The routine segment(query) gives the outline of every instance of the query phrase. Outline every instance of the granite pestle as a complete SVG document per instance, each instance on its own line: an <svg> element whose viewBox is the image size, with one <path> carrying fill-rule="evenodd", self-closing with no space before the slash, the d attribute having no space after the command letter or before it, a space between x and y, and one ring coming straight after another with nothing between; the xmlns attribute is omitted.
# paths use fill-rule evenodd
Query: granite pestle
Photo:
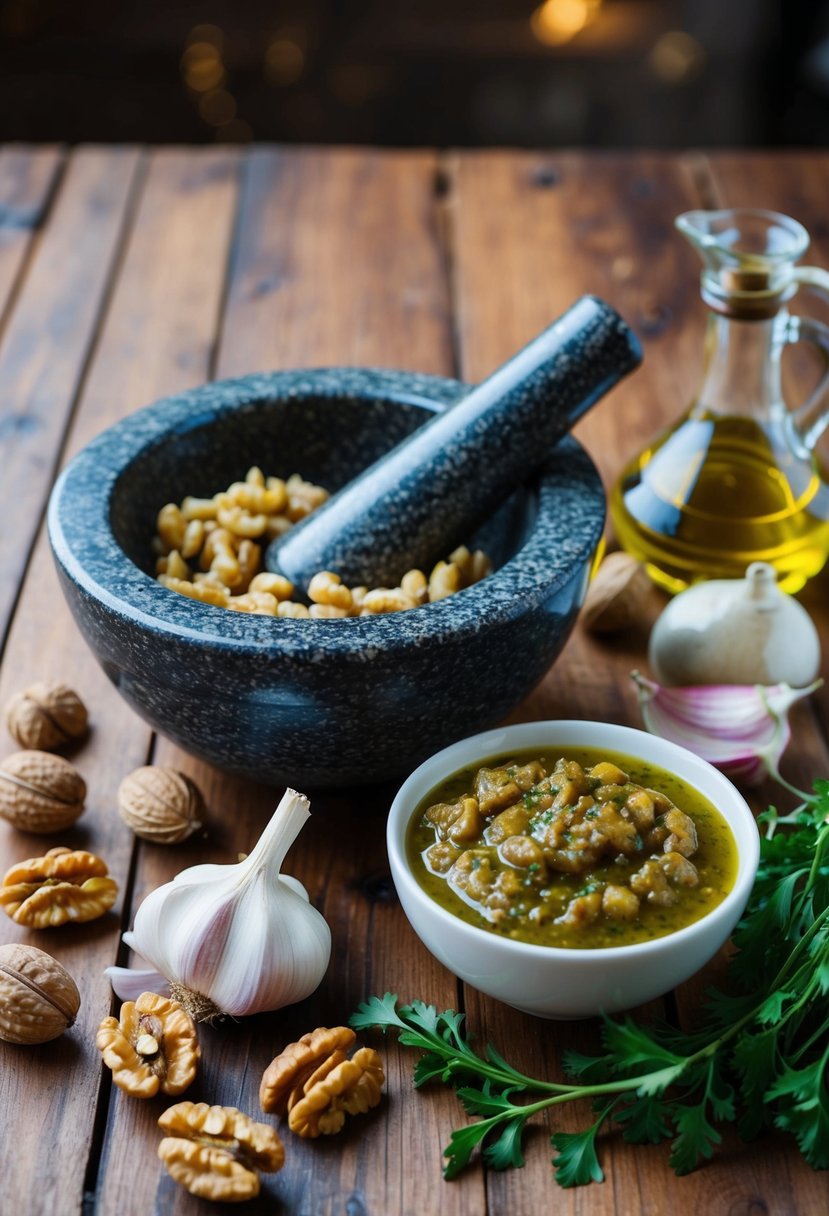
<svg viewBox="0 0 829 1216"><path fill-rule="evenodd" d="M337 573L345 584L394 587L409 568L428 570L468 538L516 487L531 479L553 447L600 397L642 361L639 342L618 314L602 300L587 295L449 410L436 416L334 495L327 503L266 551L266 566L287 576L298 589L305 589L314 573L325 570Z"/></svg>

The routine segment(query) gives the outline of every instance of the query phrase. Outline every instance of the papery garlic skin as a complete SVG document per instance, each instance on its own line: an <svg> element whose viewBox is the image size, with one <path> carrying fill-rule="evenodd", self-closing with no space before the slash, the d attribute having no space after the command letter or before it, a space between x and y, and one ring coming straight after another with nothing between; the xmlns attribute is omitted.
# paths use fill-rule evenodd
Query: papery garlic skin
<svg viewBox="0 0 829 1216"><path fill-rule="evenodd" d="M776 775L779 762L791 737L787 713L793 704L813 692L823 682L818 680L804 688L792 688L788 685L699 685L680 688L666 688L634 671L632 677L637 685L644 724L649 731L687 748L745 786L755 785L770 775Z"/></svg>
<svg viewBox="0 0 829 1216"><path fill-rule="evenodd" d="M169 981L171 992L198 1020L225 1015L237 1017L280 1008L309 996L320 984L330 961L331 935L324 917L312 906L301 882L278 873L286 852L309 817L308 799L288 789L254 849L242 862L231 865L202 864L183 871L174 880L150 893L138 909L132 931L124 934L123 941Z"/></svg>
<svg viewBox="0 0 829 1216"><path fill-rule="evenodd" d="M151 992L161 996L170 997L170 987L168 981L158 972L154 970L138 969L116 966L107 967L104 973L109 979L116 996L123 1001L135 1001L143 992Z"/></svg>

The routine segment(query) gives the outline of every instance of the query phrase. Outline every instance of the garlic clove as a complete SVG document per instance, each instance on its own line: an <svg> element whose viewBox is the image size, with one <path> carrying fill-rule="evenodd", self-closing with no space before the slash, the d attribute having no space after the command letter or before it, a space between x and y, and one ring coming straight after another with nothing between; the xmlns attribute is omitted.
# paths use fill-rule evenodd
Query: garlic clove
<svg viewBox="0 0 829 1216"><path fill-rule="evenodd" d="M803 688L792 688L785 684L765 687L761 685L702 685L669 689L633 671L632 677L637 685L644 724L649 731L684 746L744 785L755 785L769 775L774 775L791 736L788 713L794 703L812 693L823 682L819 680Z"/></svg>
<svg viewBox="0 0 829 1216"><path fill-rule="evenodd" d="M110 966L105 969L105 974L109 979L113 990L121 1001L136 1001L143 992L151 992L161 996L170 996L169 982L159 972L151 969L135 969L117 966Z"/></svg>

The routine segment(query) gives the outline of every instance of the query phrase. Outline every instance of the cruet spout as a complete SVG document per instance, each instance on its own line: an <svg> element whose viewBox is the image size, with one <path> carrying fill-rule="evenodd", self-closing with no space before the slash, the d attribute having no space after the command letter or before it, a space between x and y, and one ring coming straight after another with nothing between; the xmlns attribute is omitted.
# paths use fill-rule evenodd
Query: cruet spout
<svg viewBox="0 0 829 1216"><path fill-rule="evenodd" d="M783 303L793 296L802 282L795 264L808 248L809 235L803 226L791 218L775 212L748 208L721 210L698 210L681 214L675 222L678 229L699 253L704 264L701 283L703 298L714 311L738 319L766 319L776 314Z"/></svg>

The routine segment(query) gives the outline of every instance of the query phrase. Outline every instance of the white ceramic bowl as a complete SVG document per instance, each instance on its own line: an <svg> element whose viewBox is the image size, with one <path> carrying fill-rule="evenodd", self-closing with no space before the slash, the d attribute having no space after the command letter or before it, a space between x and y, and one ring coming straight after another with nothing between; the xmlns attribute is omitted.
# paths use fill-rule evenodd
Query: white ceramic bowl
<svg viewBox="0 0 829 1216"><path fill-rule="evenodd" d="M547 1018L579 1018L631 1008L673 989L705 965L728 939L746 904L759 862L759 836L752 813L742 796L725 776L687 750L646 732L618 725L585 721L547 721L510 726L478 734L444 749L418 767L402 786L392 804L387 825L387 845L393 879L402 905L412 927L433 955L459 978L483 992L521 1010ZM494 756L536 748L549 756L558 746L596 748L638 757L672 772L706 796L726 819L735 837L738 853L738 870L734 887L720 904L697 922L666 936L631 945L593 949L574 949L540 946L504 938L464 922L440 906L418 885L406 858L406 831L418 804L436 786L456 772Z"/></svg>

